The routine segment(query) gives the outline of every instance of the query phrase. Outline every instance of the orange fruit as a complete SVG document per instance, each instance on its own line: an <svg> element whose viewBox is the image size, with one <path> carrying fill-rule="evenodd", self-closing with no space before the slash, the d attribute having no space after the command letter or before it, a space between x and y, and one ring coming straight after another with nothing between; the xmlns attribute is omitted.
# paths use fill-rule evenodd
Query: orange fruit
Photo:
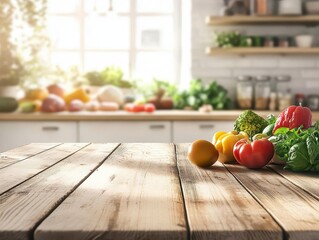
<svg viewBox="0 0 319 240"><path fill-rule="evenodd" d="M189 146L188 153L188 159L194 164L198 166L203 168L208 167L214 164L217 160L219 156L219 154L215 147L211 142L204 140L196 140Z"/></svg>
<svg viewBox="0 0 319 240"><path fill-rule="evenodd" d="M28 89L26 92L26 98L32 100L43 100L47 97L49 93L48 93L47 89L43 88L36 88L34 89Z"/></svg>

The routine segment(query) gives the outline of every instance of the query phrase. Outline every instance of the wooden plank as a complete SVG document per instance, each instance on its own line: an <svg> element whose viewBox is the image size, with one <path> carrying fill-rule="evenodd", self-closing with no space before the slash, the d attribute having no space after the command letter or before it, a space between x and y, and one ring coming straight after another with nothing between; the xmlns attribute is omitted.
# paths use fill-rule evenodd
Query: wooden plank
<svg viewBox="0 0 319 240"><path fill-rule="evenodd" d="M313 15L308 15L304 16L210 16L206 17L206 24L211 25L245 25L243 24L251 25L266 24L270 25L277 24L289 24L293 23L295 25L299 24L306 25L304 24L314 25L318 25L319 23L319 16Z"/></svg>
<svg viewBox="0 0 319 240"><path fill-rule="evenodd" d="M282 227L286 233L287 238L291 240L296 240L300 239L307 240L317 240L319 235L319 201L296 186L286 179L269 169L265 168L257 171L251 170L239 165L227 165L227 167L230 171L255 197L267 210Z"/></svg>
<svg viewBox="0 0 319 240"><path fill-rule="evenodd" d="M28 158L43 152L52 148L60 144L56 143L32 143L27 145L23 146L4 152L0 153L0 169L5 167L16 163L27 159Z"/></svg>
<svg viewBox="0 0 319 240"><path fill-rule="evenodd" d="M92 144L82 149L66 159L62 161L31 179L4 194L0 198L0 239L4 239L9 240L18 239L22 240L27 239L33 239L33 232L37 225L48 215L86 178L102 163L118 144ZM64 219L62 224L68 224ZM87 190L84 194L90 194Z"/></svg>
<svg viewBox="0 0 319 240"><path fill-rule="evenodd" d="M206 50L206 54L213 56L218 55L226 55L233 54L248 55L261 54L265 55L274 54L280 54L284 55L289 54L296 54L300 55L307 54L319 54L319 48L315 47L311 48L303 48L293 47L285 48L275 47L271 48L269 47L244 47L222 48L216 48L208 47Z"/></svg>
<svg viewBox="0 0 319 240"><path fill-rule="evenodd" d="M214 166L208 169L201 169L191 164L187 159L187 154L188 144L179 144L176 149L177 151L177 161L184 197L187 215L189 224L191 239L226 239L230 240L234 239L251 239L282 239L282 232L280 228L271 217L241 185L236 180L221 163L217 162Z"/></svg>
<svg viewBox="0 0 319 240"><path fill-rule="evenodd" d="M174 144L122 144L100 168L95 172L60 205L37 229L35 233L35 239L61 240L66 239L118 239L187 239L187 232L182 197L175 160Z"/></svg>
<svg viewBox="0 0 319 240"><path fill-rule="evenodd" d="M0 169L0 195L5 192L19 184L25 181L55 164L71 155L75 152L89 144L85 143L67 143L57 146L57 147L42 153L34 156L25 161L22 161L2 169Z"/></svg>
<svg viewBox="0 0 319 240"><path fill-rule="evenodd" d="M317 173L308 173L294 172L285 170L284 171L282 166L274 165L268 165L268 167L272 169L278 173L282 176L301 188L319 200L319 174Z"/></svg>

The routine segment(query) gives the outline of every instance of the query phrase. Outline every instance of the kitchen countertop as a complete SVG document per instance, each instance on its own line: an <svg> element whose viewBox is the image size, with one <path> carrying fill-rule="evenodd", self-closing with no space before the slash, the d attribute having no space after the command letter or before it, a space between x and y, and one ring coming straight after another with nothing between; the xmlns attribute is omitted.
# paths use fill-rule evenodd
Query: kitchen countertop
<svg viewBox="0 0 319 240"><path fill-rule="evenodd" d="M74 121L78 120L93 121L110 121L114 120L119 121L161 121L159 120L168 121L176 121L174 120L183 121L208 121L212 120L221 121L234 121L242 112L242 110L214 111L210 113L201 113L197 111L168 110L167 110L159 110L152 113L129 113L124 111L108 112L83 112L73 113L65 112L48 114L44 113L33 113L29 114L21 113L0 113L0 121L10 120L11 121L23 121L27 120L34 121L38 120L43 121ZM265 117L270 114L279 115L279 112L261 111L254 111L258 114ZM313 112L313 121L319 120L319 112Z"/></svg>
<svg viewBox="0 0 319 240"><path fill-rule="evenodd" d="M276 239L318 239L319 229L319 180L318 175L307 173L295 173L283 170L282 166L270 165L259 170L251 170L236 164L222 164L218 162L208 169L201 169L191 164L187 159L188 144L149 144L141 143L119 144L115 143L95 144L81 143L31 144L0 154L0 239L36 240L41 239L128 239L186 239L248 239L253 240Z"/></svg>

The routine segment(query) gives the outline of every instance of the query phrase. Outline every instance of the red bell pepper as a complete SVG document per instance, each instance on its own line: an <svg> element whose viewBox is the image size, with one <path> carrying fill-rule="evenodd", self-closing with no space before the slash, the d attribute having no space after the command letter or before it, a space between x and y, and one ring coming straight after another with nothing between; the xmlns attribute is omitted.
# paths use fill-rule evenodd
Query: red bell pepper
<svg viewBox="0 0 319 240"><path fill-rule="evenodd" d="M235 145L233 149L233 154L237 162L242 165L248 167L246 168L256 169L261 168L267 165L272 158L274 154L274 147L272 142L271 142L267 139L259 139L252 142L251 142L247 139L240 139Z"/></svg>
<svg viewBox="0 0 319 240"><path fill-rule="evenodd" d="M275 126L273 130L273 134L278 128L285 127L291 129L298 128L302 125L305 130L311 126L312 122L312 114L310 109L306 107L298 106L290 106L282 112L281 113L278 118L275 124Z"/></svg>

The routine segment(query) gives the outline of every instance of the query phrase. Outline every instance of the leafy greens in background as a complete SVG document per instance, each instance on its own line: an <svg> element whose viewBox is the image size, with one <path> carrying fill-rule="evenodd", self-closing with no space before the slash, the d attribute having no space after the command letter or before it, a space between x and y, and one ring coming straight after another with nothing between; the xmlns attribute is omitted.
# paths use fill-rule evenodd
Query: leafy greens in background
<svg viewBox="0 0 319 240"><path fill-rule="evenodd" d="M216 81L212 81L209 85L206 86L203 84L201 79L195 79L190 82L188 89L184 90L179 90L176 85L162 80L154 79L151 84L143 84L139 86L139 90L147 99L155 95L163 94L164 97L170 97L173 101L175 109L189 109L198 110L202 106L206 104L212 105L213 108L217 110L226 109L230 109L232 106L232 102L230 98L228 98L228 93L226 89L220 85L218 85Z"/></svg>
<svg viewBox="0 0 319 240"><path fill-rule="evenodd" d="M287 128L280 128L276 131L274 136L268 139L273 142L278 159L282 160L286 162L285 169L296 171L319 171L319 121L314 126L306 130L298 129L294 129L290 130Z"/></svg>
<svg viewBox="0 0 319 240"><path fill-rule="evenodd" d="M230 109L232 106L232 101L228 97L228 93L226 89L220 85L218 85L216 81L212 81L208 86L204 86L201 79L195 79L190 82L189 89L183 91L174 95L173 98L174 103L174 107L178 109L184 109L189 107L195 110L197 110L202 106L206 104L212 105L214 109L220 110L223 109Z"/></svg>
<svg viewBox="0 0 319 240"><path fill-rule="evenodd" d="M123 73L122 69L114 66L110 66L105 68L100 72L96 71L89 72L85 74L85 77L88 81L90 85L95 86L113 85L122 88L132 88L133 84L129 81L123 80Z"/></svg>

